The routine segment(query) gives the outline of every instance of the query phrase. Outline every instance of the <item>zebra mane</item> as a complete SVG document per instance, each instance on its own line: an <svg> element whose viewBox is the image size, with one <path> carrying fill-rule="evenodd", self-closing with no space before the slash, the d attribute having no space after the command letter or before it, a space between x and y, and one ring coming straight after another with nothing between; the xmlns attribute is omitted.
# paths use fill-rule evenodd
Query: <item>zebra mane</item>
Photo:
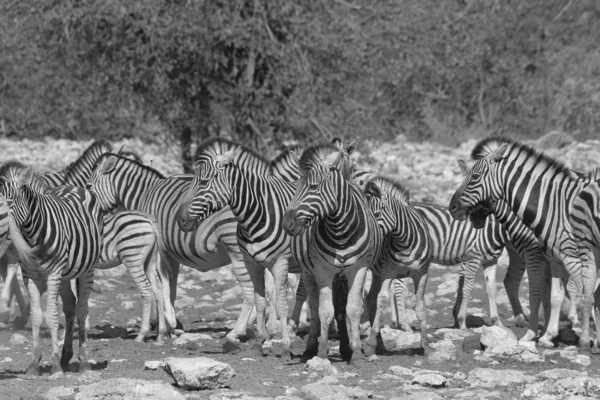
<svg viewBox="0 0 600 400"><path fill-rule="evenodd" d="M296 155L301 153L302 146L296 145L292 147L288 147L278 154L270 161L270 166L274 166L288 160L292 163L296 163L297 156Z"/></svg>
<svg viewBox="0 0 600 400"><path fill-rule="evenodd" d="M28 166L20 162L15 160L11 160L0 166L0 180L15 181L16 179ZM48 188L47 184L43 181L39 174L35 173L32 176L32 180L29 186L35 191L41 193L47 190Z"/></svg>
<svg viewBox="0 0 600 400"><path fill-rule="evenodd" d="M96 140L74 161L67 165L63 170L65 177L71 175L75 170L79 166L84 162L90 160L97 159L101 154L112 152L112 144L107 140Z"/></svg>
<svg viewBox="0 0 600 400"><path fill-rule="evenodd" d="M479 141L472 150L471 157L474 160L478 160L485 157L492 151L497 149L505 144L509 144L518 151L524 153L528 158L532 158L537 161L542 161L560 172L567 174L573 174L571 170L562 162L542 152L537 150L530 146L517 141L511 138L505 137L489 137Z"/></svg>
<svg viewBox="0 0 600 400"><path fill-rule="evenodd" d="M212 157L224 154L230 151L238 149L239 153L244 159L243 163L246 164L253 161L252 165L254 168L258 167L259 169L264 168L263 173L271 173L271 161L249 148L237 142L228 139L217 137L213 137L201 142L196 150L194 161L195 161L202 155L209 155ZM240 160L240 155L236 156L236 160Z"/></svg>
<svg viewBox="0 0 600 400"><path fill-rule="evenodd" d="M305 173L316 166L323 166L323 163L331 154L340 153L340 148L334 144L330 143L322 143L324 144L319 144L308 147L302 154L299 161L299 166L302 173Z"/></svg>
<svg viewBox="0 0 600 400"><path fill-rule="evenodd" d="M409 204L410 200L410 194L409 189L404 186L399 182L391 177L380 176L376 176L367 181L373 183L377 185L381 190L387 193L397 200L405 204Z"/></svg>
<svg viewBox="0 0 600 400"><path fill-rule="evenodd" d="M93 169L95 172L101 164L108 158L113 157L120 161L127 166L133 165L158 176L160 178L166 178L163 174L157 170L141 162L131 158L114 153L104 153L97 159Z"/></svg>

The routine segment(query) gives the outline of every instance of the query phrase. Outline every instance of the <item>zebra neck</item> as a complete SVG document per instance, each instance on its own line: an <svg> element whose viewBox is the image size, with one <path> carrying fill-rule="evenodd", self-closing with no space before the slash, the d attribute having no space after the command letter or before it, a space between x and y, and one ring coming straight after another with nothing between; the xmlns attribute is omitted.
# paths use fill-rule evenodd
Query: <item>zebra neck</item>
<svg viewBox="0 0 600 400"><path fill-rule="evenodd" d="M391 232L392 241L396 246L403 247L409 247L411 243L412 235L409 233L415 230L414 224L409 216L409 211L406 206L402 205L397 207L396 212L398 216L398 222L394 228Z"/></svg>
<svg viewBox="0 0 600 400"><path fill-rule="evenodd" d="M142 169L140 168L137 172L124 174L128 179L116 180L114 181L117 186L118 199L123 207L129 210L138 210L142 198L149 188L165 179L158 173L148 169Z"/></svg>
<svg viewBox="0 0 600 400"><path fill-rule="evenodd" d="M15 219L17 223L20 227L23 238L27 241L30 246L35 246L39 244L40 237L41 233L45 231L45 222L44 211L45 211L41 197L42 195L34 191L24 187L25 200L24 203L20 204L15 212L17 216Z"/></svg>
<svg viewBox="0 0 600 400"><path fill-rule="evenodd" d="M363 202L359 202L359 194L354 192L349 184L344 184L344 190L338 196L339 201L336 209L319 224L320 236L334 242L343 247L351 245L358 241L363 234L367 224L367 217L366 213L368 206Z"/></svg>

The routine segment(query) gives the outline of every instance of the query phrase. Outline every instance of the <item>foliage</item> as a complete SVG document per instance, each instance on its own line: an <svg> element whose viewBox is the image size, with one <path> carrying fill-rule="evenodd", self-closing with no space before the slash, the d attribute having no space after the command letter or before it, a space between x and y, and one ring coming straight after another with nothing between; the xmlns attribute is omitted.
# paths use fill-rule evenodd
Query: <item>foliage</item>
<svg viewBox="0 0 600 400"><path fill-rule="evenodd" d="M600 57L596 49L600 36L600 4L594 0L529 0L525 3L506 0L407 0L350 1L278 0L211 1L205 0L77 0L40 2L24 0L1 5L0 68L0 131L31 137L50 135L73 138L142 136L147 139L177 140L184 131L192 132L196 141L214 134L227 135L268 153L289 141L304 143L324 137L367 137L385 140L402 133L413 139L453 142L494 132L535 136L557 128L586 137L594 135L600 103Z"/></svg>

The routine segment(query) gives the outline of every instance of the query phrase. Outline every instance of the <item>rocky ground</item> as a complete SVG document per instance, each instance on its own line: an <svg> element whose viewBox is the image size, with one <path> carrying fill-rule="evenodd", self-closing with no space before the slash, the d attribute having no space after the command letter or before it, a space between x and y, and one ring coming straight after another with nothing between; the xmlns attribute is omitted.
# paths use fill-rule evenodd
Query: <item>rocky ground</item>
<svg viewBox="0 0 600 400"><path fill-rule="evenodd" d="M0 325L0 399L107 399L111 398L178 399L303 399L400 398L404 399L475 398L573 399L600 397L600 362L597 355L577 354L573 332L563 329L554 349L518 346L516 339L525 329L514 325L505 291L499 288L498 302L500 315L507 329L489 327L488 307L482 275L478 279L470 305L467 331L452 329L451 309L457 284L458 269L432 265L427 292L427 314L431 347L429 356L422 355L410 337L388 328L383 331L384 342L389 351L376 357L350 365L341 361L337 348L338 342L332 337L329 361L314 360L304 365L298 357L304 349L304 331L293 336L293 360L286 362L278 356L278 341L266 342L264 356L254 349L252 340L241 345L241 351L229 353L223 351L224 336L232 326L240 303L240 293L228 266L204 274L183 267L179 280L176 310L187 334L162 346L155 345L153 336L145 343L134 342L141 312L140 296L133 282L123 267L99 272L90 303L91 329L89 346L91 358L95 361L93 371L78 375L76 359L71 363L72 371L57 380L46 375L29 380L23 373L31 358L31 325L19 330L11 322ZM429 143L409 143L400 138L394 143L383 147L364 142L358 159L362 165L399 178L410 188L412 198L447 204L452 193L462 180L456 162L457 157L467 159L474 142L451 148ZM40 170L58 169L73 159L90 143L59 141L43 143L0 140L0 161L16 158L39 166ZM600 142L565 143L549 141L538 144L573 168L587 170L600 160ZM176 151L168 152L158 146L144 146L134 140L121 143L141 153L144 160L166 174L180 172L176 159ZM49 332L44 331L43 340L46 361L50 345ZM527 284L523 282L520 295L522 303L527 306ZM501 258L497 279L501 283L506 265Z"/></svg>

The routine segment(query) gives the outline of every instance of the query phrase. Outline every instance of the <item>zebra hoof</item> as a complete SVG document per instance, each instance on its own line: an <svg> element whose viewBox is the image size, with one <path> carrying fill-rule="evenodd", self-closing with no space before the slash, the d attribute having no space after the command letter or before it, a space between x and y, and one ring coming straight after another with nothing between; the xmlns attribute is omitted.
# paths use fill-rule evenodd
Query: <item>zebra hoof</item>
<svg viewBox="0 0 600 400"><path fill-rule="evenodd" d="M301 357L301 359L303 362L307 362L308 361L317 355L317 352L313 350L305 350Z"/></svg>
<svg viewBox="0 0 600 400"><path fill-rule="evenodd" d="M39 367L37 364L33 363L34 364L30 364L25 373L25 375L30 376L41 376L40 369L39 371Z"/></svg>
<svg viewBox="0 0 600 400"><path fill-rule="evenodd" d="M592 346L591 353L594 354L600 354L600 347L599 347L597 342L594 342L594 345Z"/></svg>
<svg viewBox="0 0 600 400"><path fill-rule="evenodd" d="M549 348L553 348L555 347L553 342L546 336L544 336L539 338L538 343L544 346Z"/></svg>
<svg viewBox="0 0 600 400"><path fill-rule="evenodd" d="M139 343L143 343L145 340L145 335L143 333L139 333L134 340L135 342ZM157 340L158 342L158 339Z"/></svg>

